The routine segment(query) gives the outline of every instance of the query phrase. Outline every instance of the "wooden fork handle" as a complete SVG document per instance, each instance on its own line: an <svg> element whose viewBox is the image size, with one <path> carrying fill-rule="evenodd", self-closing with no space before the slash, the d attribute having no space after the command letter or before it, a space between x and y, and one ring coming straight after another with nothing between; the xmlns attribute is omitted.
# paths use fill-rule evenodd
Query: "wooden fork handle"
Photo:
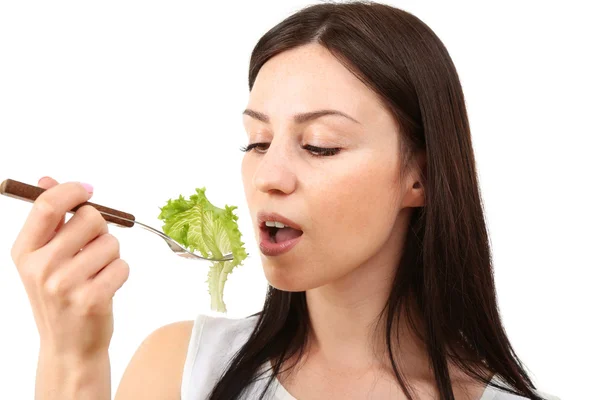
<svg viewBox="0 0 600 400"><path fill-rule="evenodd" d="M7 179L0 184L0 194L33 203L46 189L10 179ZM107 222L110 222L123 227L133 227L135 219L134 215L100 205L90 202L85 202L75 207L68 212L74 213L81 207L85 205L90 205L98 210ZM104 214L106 213L111 214L111 215Z"/></svg>

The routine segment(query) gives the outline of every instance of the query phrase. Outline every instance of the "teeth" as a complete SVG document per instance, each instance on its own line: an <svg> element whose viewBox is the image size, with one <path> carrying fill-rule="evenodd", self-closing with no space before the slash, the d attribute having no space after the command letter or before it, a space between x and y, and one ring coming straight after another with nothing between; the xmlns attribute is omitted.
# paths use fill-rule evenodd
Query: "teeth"
<svg viewBox="0 0 600 400"><path fill-rule="evenodd" d="M287 227L287 226L280 222L274 221L266 221L265 224L267 227L271 227L282 228Z"/></svg>

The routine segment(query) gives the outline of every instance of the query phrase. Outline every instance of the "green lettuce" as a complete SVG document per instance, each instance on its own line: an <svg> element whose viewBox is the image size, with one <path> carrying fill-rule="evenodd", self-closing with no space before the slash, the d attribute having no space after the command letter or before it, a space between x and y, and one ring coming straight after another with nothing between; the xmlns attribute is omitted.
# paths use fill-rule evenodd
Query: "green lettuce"
<svg viewBox="0 0 600 400"><path fill-rule="evenodd" d="M217 258L222 258L224 254L232 253L233 257L232 261L216 262L211 262L207 280L209 293L211 298L211 310L224 313L227 311L223 298L224 286L229 274L235 267L240 266L247 255L237 223L238 217L232 212L238 207L226 205L224 209L217 207L210 203L205 194L206 188L198 189L187 201L181 194L178 199L169 199L162 209L158 218L164 221L163 232L192 252L197 251L204 257Z"/></svg>

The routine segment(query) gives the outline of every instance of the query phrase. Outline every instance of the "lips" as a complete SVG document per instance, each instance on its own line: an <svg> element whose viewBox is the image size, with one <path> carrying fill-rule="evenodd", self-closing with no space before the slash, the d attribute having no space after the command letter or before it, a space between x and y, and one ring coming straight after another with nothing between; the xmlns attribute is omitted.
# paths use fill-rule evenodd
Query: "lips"
<svg viewBox="0 0 600 400"><path fill-rule="evenodd" d="M265 227L265 221L271 221L280 222L287 226L297 230L302 231L302 228L298 224L291 220L281 215L276 213L266 212L257 212L257 222L259 227L261 228Z"/></svg>
<svg viewBox="0 0 600 400"><path fill-rule="evenodd" d="M271 256L276 256L281 255L291 250L301 239L304 233L300 225L289 219L277 213L259 212L257 215L257 223L260 230L260 241L259 248L264 255ZM287 226L281 230L272 228L266 226L266 221L278 222ZM276 241L272 233L277 231L275 237L280 239ZM300 231L294 233L289 230L293 230Z"/></svg>

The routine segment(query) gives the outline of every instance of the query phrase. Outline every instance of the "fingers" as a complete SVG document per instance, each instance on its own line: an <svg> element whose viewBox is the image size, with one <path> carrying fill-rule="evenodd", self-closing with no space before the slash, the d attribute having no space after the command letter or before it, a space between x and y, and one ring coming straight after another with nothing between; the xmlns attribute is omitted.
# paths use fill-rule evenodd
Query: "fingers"
<svg viewBox="0 0 600 400"><path fill-rule="evenodd" d="M57 181L50 177L42 177L38 182L38 187L40 187L44 189L48 189L52 187L56 186L59 184ZM56 226L55 231L56 232L61 228L65 221L65 218L63 217Z"/></svg>
<svg viewBox="0 0 600 400"><path fill-rule="evenodd" d="M48 243L55 233L55 229L64 217L67 212L76 206L90 199L91 195L82 184L75 182L70 182L54 186L48 189L37 198L19 234L16 239L12 250L13 258L19 258L22 254L31 252L38 249Z"/></svg>
<svg viewBox="0 0 600 400"><path fill-rule="evenodd" d="M97 275L81 287L77 294L79 298L78 303L82 305L82 311L88 314L102 314L108 312L112 304L112 300L117 290L119 290L127 280L129 276L129 266L123 259L116 259L99 271Z"/></svg>
<svg viewBox="0 0 600 400"><path fill-rule="evenodd" d="M97 293L105 300L111 299L119 288L120 289L127 280L129 276L129 265L123 260L119 258L112 262L104 268L94 277L90 283L93 292Z"/></svg>
<svg viewBox="0 0 600 400"><path fill-rule="evenodd" d="M120 257L120 246L118 240L111 234L105 233L95 239L86 246L63 268L55 272L49 279L49 285L55 292L64 294L81 285L97 275L104 267Z"/></svg>
<svg viewBox="0 0 600 400"><path fill-rule="evenodd" d="M44 189L48 189L59 184L55 179L45 176L47 177L42 177L38 182L38 186Z"/></svg>
<svg viewBox="0 0 600 400"><path fill-rule="evenodd" d="M46 249L54 259L58 260L73 257L90 242L96 238L107 233L108 229L106 221L102 216L99 211L90 205L86 205L78 209L73 216L47 244Z"/></svg>

